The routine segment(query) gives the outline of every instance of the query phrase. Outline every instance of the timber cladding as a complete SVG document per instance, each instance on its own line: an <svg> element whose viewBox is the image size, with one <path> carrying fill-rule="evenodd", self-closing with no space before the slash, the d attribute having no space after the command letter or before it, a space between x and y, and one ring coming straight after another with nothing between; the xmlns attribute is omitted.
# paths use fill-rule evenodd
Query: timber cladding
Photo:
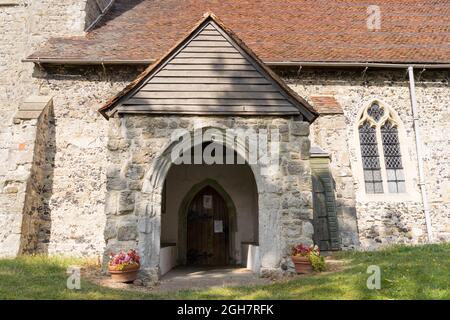
<svg viewBox="0 0 450 320"><path fill-rule="evenodd" d="M147 70L122 92L99 110L107 117L117 114L134 113L208 115L210 114L225 115L302 115L311 122L317 115L313 108L303 99L299 97L289 88L248 49L242 41L235 37L232 31L223 26L212 14L205 17L191 33L169 52Z"/></svg>

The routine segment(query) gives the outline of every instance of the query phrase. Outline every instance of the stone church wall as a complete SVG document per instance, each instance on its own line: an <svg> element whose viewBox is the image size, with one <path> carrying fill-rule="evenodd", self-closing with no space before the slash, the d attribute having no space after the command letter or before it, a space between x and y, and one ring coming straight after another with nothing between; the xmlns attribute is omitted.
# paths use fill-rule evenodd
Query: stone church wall
<svg viewBox="0 0 450 320"><path fill-rule="evenodd" d="M362 70L350 71L338 71L302 70L299 74L280 69L277 71L284 76L288 84L299 94L307 99L316 95L332 95L337 99L343 109L344 115L333 115L321 116L312 126L312 143L321 147L332 155L331 168L336 184L338 205L341 204L341 217L353 217L353 207L356 211L360 244L367 249L394 243L422 243L426 241L425 221L418 182L417 160L411 107L406 70L385 70L369 69L365 74ZM424 155L427 193L431 204L431 217L435 239L439 241L450 241L449 181L450 176L448 134L450 129L449 114L450 97L449 90L449 75L447 71L416 70L416 90ZM366 195L364 191L364 182L356 151L355 128L358 112L372 102L378 99L391 107L398 115L403 123L405 131L400 143L408 152L402 155L407 177L409 190L407 194ZM347 227L346 222L340 224Z"/></svg>
<svg viewBox="0 0 450 320"><path fill-rule="evenodd" d="M20 242L22 214L25 200L25 192L31 173L34 145L36 138L37 119L15 122L14 119L19 109L30 96L49 95L59 95L59 85L50 90L51 81L40 76L46 72L30 63L23 63L21 60L34 51L47 39L53 36L80 35L84 33L86 10L90 1L70 0L10 0L0 2L0 154L0 256L13 256L18 253ZM61 119L60 96L56 100L56 117ZM60 160L61 150L65 150L66 146L59 144L56 159ZM84 93L80 92L67 99L74 102ZM73 122L75 126L78 122L78 131L83 133L82 120ZM68 75L67 78L75 82L81 79L80 75L72 76ZM96 252L100 249L89 249L88 253ZM65 167L66 163L62 162L56 166ZM61 131L59 126L57 130L57 139ZM50 198L50 206L56 206ZM71 248L67 248L65 253L70 253ZM95 248L100 248L96 244L91 246ZM75 251L81 254L82 249ZM55 237L56 242L62 240ZM77 115L76 119L83 118ZM69 135L69 131L63 131ZM69 233L68 238L73 237Z"/></svg>
<svg viewBox="0 0 450 320"><path fill-rule="evenodd" d="M356 207L354 183L348 150L349 144L346 140L341 138L346 136L347 126L345 120L345 116L341 114L335 115L327 115L321 116L315 121L311 127L311 136L312 144L320 147L330 154L331 160L329 165L331 174L335 183L335 188L336 206L339 232L341 239L341 245L346 248L351 248L359 245L356 211Z"/></svg>
<svg viewBox="0 0 450 320"><path fill-rule="evenodd" d="M343 244L349 247L360 244L366 248L392 243L424 243L426 235L420 195L417 185L416 161L408 87L404 76L387 71L369 72L367 80L360 79L360 73L302 73L298 79L279 71L293 89L305 97L320 94L333 94L342 106L345 115L332 115L320 117L311 128L312 141L331 154L331 169L336 183L338 214ZM106 188L107 147L107 134L109 123L97 113L97 108L121 89L139 73L140 69L114 66L104 69L100 67L80 68L35 68L33 81L40 86L38 93L54 97L56 153L52 192L49 202L52 224L48 252L52 254L66 253L84 255L97 255L102 254L105 241L102 233L105 225L104 207ZM397 111L405 125L408 153L402 157L411 163L412 193L405 196L383 198L377 201L367 199L361 191L362 183L361 174L357 172L353 127L357 111L372 99L380 99ZM449 235L448 196L448 140L443 133L448 125L447 96L448 84L444 82L445 74L428 72L417 84L418 100L421 116L428 107L434 110L427 118L421 117L422 135L425 143L427 185L432 207L432 219L436 239L447 240ZM9 200L9 213L22 215L20 201L24 201L24 195L17 201L10 180L4 177L1 198L4 204ZM16 140L10 140L11 133L2 132L5 139L19 142L24 131L18 127L14 135ZM24 192L28 175L26 173L23 180L12 179L20 191ZM5 162L12 154L13 145L2 145ZM6 225L11 223L10 216L3 215L0 220ZM355 229L355 214L358 225ZM8 238L5 233L2 239Z"/></svg>
<svg viewBox="0 0 450 320"><path fill-rule="evenodd" d="M97 109L137 76L142 69L138 67L41 67L20 61L51 36L82 35L86 24L86 10L92 5L85 1L71 0L56 1L50 0L17 0L17 5L0 6L0 108L0 256L16 255L19 250L26 190L31 175L37 120L14 123L14 117L25 99L31 95L53 97L54 124L49 124L54 131L55 149L51 192L48 196L48 211L51 218L49 241L44 250L51 254L102 255L105 244L105 199L107 180L106 168L111 161L107 152L109 123L97 113ZM343 243L349 247L359 244L369 248L392 243L420 243L425 241L426 233L417 176L417 162L407 77L405 70L390 70L370 69L364 73L362 69L353 71L305 69L299 72L282 69L276 70L296 92L308 100L311 95L328 94L334 95L344 110L344 115L321 116L311 128L311 140L332 155L330 165L336 184L336 192ZM405 127L405 145L408 151L403 157L408 163L410 193L403 196L388 196L375 199L366 196L356 153L354 128L358 111L374 99L380 99L397 112ZM431 207L431 218L436 241L450 241L450 153L448 133L450 129L449 100L449 72L427 70L419 76L420 70L416 70L417 94L422 138L424 146L426 185ZM356 217L358 234L354 223Z"/></svg>
<svg viewBox="0 0 450 320"><path fill-rule="evenodd" d="M98 107L134 79L140 71L135 68L107 68L96 67L86 69L75 68L49 69L42 71L37 76L43 81L39 92L53 97L55 120L55 146L56 150L53 173L53 185L48 207L51 220L50 240L48 244L48 253L53 254L102 255L105 243L104 237L105 221L106 170L109 161L107 157L107 135L109 122L97 112Z"/></svg>
<svg viewBox="0 0 450 320"><path fill-rule="evenodd" d="M312 141L331 154L331 169L336 183L338 214L343 244L349 247L360 244L366 248L392 243L424 243L426 235L420 195L417 185L416 160L408 88L403 73L371 71L363 81L360 73L342 73L308 72L304 70L299 79L280 71L289 85L306 98L319 94L333 94L342 106L345 115L322 116L312 125L311 134ZM103 230L105 225L104 208L106 188L106 168L109 161L106 153L108 122L97 113L97 108L121 89L139 73L140 69L114 66L104 69L100 67L80 68L35 68L33 81L39 85L39 94L54 96L55 130L56 150L52 194L49 200L49 208L52 218L50 242L47 251L52 254L67 253L83 255L102 255L104 245ZM372 99L380 99L397 111L405 126L408 152L403 158L410 162L413 192L404 197L389 197L375 201L363 196L361 174L357 171L353 127L357 111ZM435 110L427 117L421 117L422 136L425 143L427 185L432 207L432 221L436 238L445 241L449 236L448 197L448 139L443 133L448 125L447 96L448 84L444 82L445 74L428 72L417 82L418 100L421 115L426 112L427 107ZM3 178L1 199L10 213L21 217L27 177L25 173L23 180ZM11 123L10 128L17 127L14 133L2 131L4 139L19 144L25 131ZM12 156L13 145L2 145L5 161ZM5 226L21 219L11 220L14 215L4 215L0 219ZM17 188L11 188L11 180L23 195L12 193ZM8 237L5 232L2 238L5 242ZM14 165L11 172L19 173ZM358 225L355 229L355 214Z"/></svg>

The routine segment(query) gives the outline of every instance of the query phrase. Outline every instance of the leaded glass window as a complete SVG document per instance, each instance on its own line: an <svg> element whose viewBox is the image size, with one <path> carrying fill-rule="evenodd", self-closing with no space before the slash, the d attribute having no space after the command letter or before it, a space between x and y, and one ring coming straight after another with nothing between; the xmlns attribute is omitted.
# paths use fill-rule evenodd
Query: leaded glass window
<svg viewBox="0 0 450 320"><path fill-rule="evenodd" d="M389 192L394 193L398 193L405 192L405 181L400 150L400 146L398 136L398 131L396 127L391 123L388 119L381 127L381 132L384 155L387 177L388 188Z"/></svg>
<svg viewBox="0 0 450 320"><path fill-rule="evenodd" d="M368 115L376 121L374 122L378 122L384 114L384 109L379 106L379 105L375 103L371 105L368 110Z"/></svg>
<svg viewBox="0 0 450 320"><path fill-rule="evenodd" d="M383 193L383 188L381 174L381 170L379 158L378 147L375 128L367 120L360 126L359 131L361 148L361 152L364 172L365 188L367 193Z"/></svg>
<svg viewBox="0 0 450 320"><path fill-rule="evenodd" d="M389 193L401 193L406 191L404 172L401 155L398 131L398 127L392 116L392 111L378 103L372 103L364 112L359 121L359 137L364 175L365 189L367 194L384 193L383 178L386 179L385 185Z"/></svg>

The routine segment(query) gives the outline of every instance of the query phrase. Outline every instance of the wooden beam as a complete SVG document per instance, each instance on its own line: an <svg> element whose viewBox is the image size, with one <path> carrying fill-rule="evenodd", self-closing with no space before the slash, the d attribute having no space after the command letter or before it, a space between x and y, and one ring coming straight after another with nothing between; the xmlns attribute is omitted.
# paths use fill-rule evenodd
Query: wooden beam
<svg viewBox="0 0 450 320"><path fill-rule="evenodd" d="M184 78L168 77L163 77L157 76L152 79L151 83L155 84L174 83L181 83L192 84L196 83L203 84L211 84L215 83L228 84L270 84L266 79L261 77L255 78L231 78L233 77L228 78L224 77L217 78L209 77L211 78L197 77Z"/></svg>
<svg viewBox="0 0 450 320"><path fill-rule="evenodd" d="M260 100L278 100L287 101L280 93L276 92L237 92L233 91L229 92L220 92L210 91L200 92L178 91L142 91L142 90L131 97L131 98L136 99L224 99L222 100L231 99Z"/></svg>
<svg viewBox="0 0 450 320"><path fill-rule="evenodd" d="M209 106L262 106L260 107L269 106L291 106L293 105L282 100L258 100L246 99L248 100L240 99L151 99L138 98L134 99L130 99L123 105L186 105Z"/></svg>
<svg viewBox="0 0 450 320"><path fill-rule="evenodd" d="M213 91L218 93L217 96L223 95L224 91L230 92L234 91L243 92L259 91L264 92L279 92L273 86L269 85L262 84L258 85L249 85L245 84L241 85L229 84L154 84L150 83L144 86L143 86L141 90L146 91L187 91L198 92Z"/></svg>

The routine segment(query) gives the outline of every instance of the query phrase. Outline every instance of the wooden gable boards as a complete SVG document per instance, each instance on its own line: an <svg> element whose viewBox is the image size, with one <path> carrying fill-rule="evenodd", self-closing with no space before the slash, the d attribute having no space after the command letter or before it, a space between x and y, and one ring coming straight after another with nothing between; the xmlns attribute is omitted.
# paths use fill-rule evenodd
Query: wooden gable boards
<svg viewBox="0 0 450 320"><path fill-rule="evenodd" d="M212 14L208 14L188 36L157 62L148 68L124 90L99 110L107 118L120 113L153 114L219 115L302 115L306 120L312 122L318 115L311 106L294 92L275 74L238 38L229 30Z"/></svg>

